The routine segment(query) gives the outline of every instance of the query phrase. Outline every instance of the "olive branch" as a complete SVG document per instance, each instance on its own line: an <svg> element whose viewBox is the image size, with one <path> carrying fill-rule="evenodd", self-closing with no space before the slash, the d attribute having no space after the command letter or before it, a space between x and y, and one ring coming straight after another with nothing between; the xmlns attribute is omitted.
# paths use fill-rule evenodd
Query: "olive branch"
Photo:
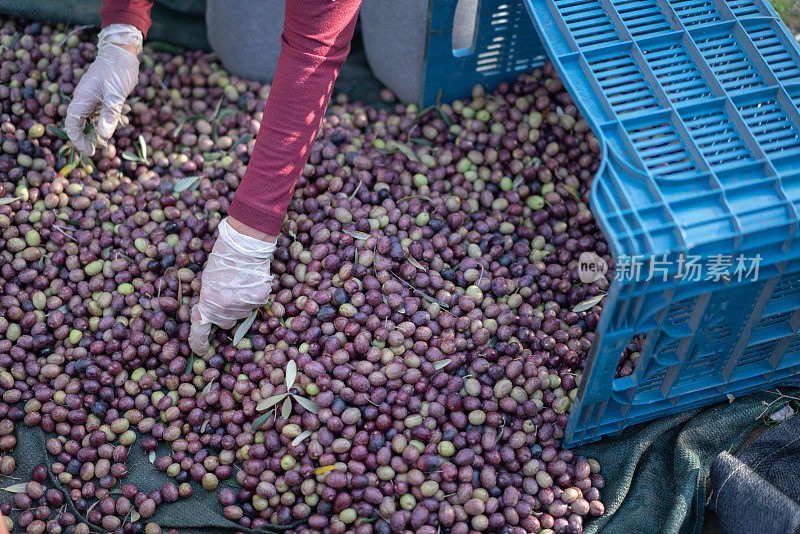
<svg viewBox="0 0 800 534"><path fill-rule="evenodd" d="M284 383L286 387L286 392L271 396L259 402L256 408L259 412L267 410L254 421L251 427L252 431L257 431L269 418L274 413L277 420L278 409L277 405L282 402L280 414L282 419L288 419L292 411L292 400L294 400L304 408L315 415L319 413L320 407L312 400L291 392L292 387L294 386L297 374L297 366L295 360L289 360L287 365Z"/></svg>

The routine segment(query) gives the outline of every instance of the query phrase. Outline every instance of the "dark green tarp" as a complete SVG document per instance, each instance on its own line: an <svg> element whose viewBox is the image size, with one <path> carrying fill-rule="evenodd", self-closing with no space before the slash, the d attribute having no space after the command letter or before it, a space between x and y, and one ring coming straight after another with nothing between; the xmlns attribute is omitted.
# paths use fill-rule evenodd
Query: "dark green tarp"
<svg viewBox="0 0 800 534"><path fill-rule="evenodd" d="M163 529L174 528L184 532L219 534L239 531L249 533L263 532L278 533L279 529L260 530L244 529L236 523L225 518L218 500L218 491L208 492L192 482L193 488L192 496L174 503L159 505L155 514L149 521L157 522ZM18 443L12 454L16 462L16 469L11 477L0 477L0 487L4 488L26 480L34 468L39 464L48 466L55 460L46 453L45 444L49 437L38 427L29 427L19 424L16 431ZM126 483L134 483L142 491L148 492L155 489L160 489L165 482L174 481L167 474L156 471L151 465L148 457L137 441L130 449L126 465L129 470L129 474L118 482L117 489ZM51 473L50 479L44 486L58 488L67 493ZM0 501L13 501L13 494L0 490ZM69 510L79 518L83 517L74 507L69 499L65 499ZM167 447L162 445L157 452L156 458L170 453ZM93 526L93 530L103 530ZM12 514L12 518L16 518L16 514Z"/></svg>
<svg viewBox="0 0 800 534"><path fill-rule="evenodd" d="M775 394L761 393L707 408L698 409L627 429L622 435L575 449L576 453L595 458L600 462L607 487L600 493L606 508L606 516L587 522L585 532L610 534L659 533L690 534L709 531L703 528L707 481L711 462L720 451L737 449L778 405ZM194 485L194 493L189 499L162 505L151 520L165 527L179 528L181 532L218 533L245 530L223 517L216 491L209 493ZM46 437L39 428L29 428L19 425L17 430L18 444L13 454L18 464L14 476L24 479L36 465L52 463L45 450ZM133 482L143 491L159 489L163 483L172 480L165 474L154 470L138 442L130 448L128 460L129 475L118 484ZM3 487L18 483L16 479L5 477L0 480ZM787 395L798 396L800 390L788 388L780 390ZM6 492L0 492L0 500L10 500L13 496ZM169 453L165 446L158 451L158 457ZM50 484L57 487L57 481L53 479Z"/></svg>
<svg viewBox="0 0 800 534"><path fill-rule="evenodd" d="M767 418L784 403L775 393L765 392L735 399L731 402L690 411L626 429L620 436L606 438L599 442L582 447L575 451L599 461L607 485L601 495L607 513L599 519L589 522L585 531L589 534L648 533L691 534L710 531L709 526L703 527L710 465L719 452L738 449L756 428L762 426ZM779 389L784 395L797 396L800 390L788 387Z"/></svg>

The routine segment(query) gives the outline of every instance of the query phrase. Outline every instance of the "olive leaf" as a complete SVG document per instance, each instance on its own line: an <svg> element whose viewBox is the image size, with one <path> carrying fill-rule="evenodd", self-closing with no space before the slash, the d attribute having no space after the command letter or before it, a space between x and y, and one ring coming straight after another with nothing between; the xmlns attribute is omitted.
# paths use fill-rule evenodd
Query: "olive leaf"
<svg viewBox="0 0 800 534"><path fill-rule="evenodd" d="M203 118L203 114L196 114L189 117L184 117L179 120L179 123L173 134L172 133L173 138L178 138L186 124L193 121Z"/></svg>
<svg viewBox="0 0 800 534"><path fill-rule="evenodd" d="M420 161L414 150L409 147L405 144L401 142L394 140L390 140L387 144L387 149L393 152L400 152L410 160L416 162L420 162Z"/></svg>
<svg viewBox="0 0 800 534"><path fill-rule="evenodd" d="M796 403L786 403L781 407L777 410L772 413L769 417L769 421L775 423L783 422L794 415L796 410L795 409ZM734 396L728 394L729 398ZM730 402L733 402L733 399L730 399Z"/></svg>
<svg viewBox="0 0 800 534"><path fill-rule="evenodd" d="M204 163L205 162L211 162L216 161L224 157L224 154L220 152L215 152L203 156Z"/></svg>
<svg viewBox="0 0 800 534"><path fill-rule="evenodd" d="M572 310L572 311L577 313L589 310L603 300L607 294L606 293L602 293L595 296L585 300L577 304Z"/></svg>
<svg viewBox="0 0 800 534"><path fill-rule="evenodd" d="M238 112L235 109L231 108L226 108L220 112L216 119L218 122L223 120L226 116L234 115Z"/></svg>
<svg viewBox="0 0 800 534"><path fill-rule="evenodd" d="M405 314L406 310L404 306L400 306L397 310L399 312ZM387 296L383 293L382 297L384 304L388 304L388 300ZM373 340L373 345L375 342L375 340Z"/></svg>
<svg viewBox="0 0 800 534"><path fill-rule="evenodd" d="M48 125L48 130L56 136L62 139L63 140L68 141L69 139L68 134L62 129L55 126L51 124L52 125Z"/></svg>
<svg viewBox="0 0 800 534"><path fill-rule="evenodd" d="M320 408L315 402L310 399L297 395L293 395L293 398L305 409L311 413L318 415Z"/></svg>
<svg viewBox="0 0 800 534"><path fill-rule="evenodd" d="M362 240L366 240L370 238L372 236L369 234L364 232L353 230L344 230L344 232L348 235L349 235L355 239Z"/></svg>
<svg viewBox="0 0 800 534"><path fill-rule="evenodd" d="M80 160L80 164L82 168L87 174L91 174L93 170L93 166L91 160L86 156L82 154L81 153Z"/></svg>
<svg viewBox="0 0 800 534"><path fill-rule="evenodd" d="M419 110L415 117L417 118L415 119L419 119L421 118L429 112L435 109L436 109L436 105L430 105L426 107Z"/></svg>
<svg viewBox="0 0 800 534"><path fill-rule="evenodd" d="M279 402L289 394L287 393L282 393L270 397L259 402L256 408L258 411L262 411L267 410Z"/></svg>
<svg viewBox="0 0 800 534"><path fill-rule="evenodd" d="M141 516L140 515L136 510L132 509L130 513L130 521L131 523L135 523L140 520Z"/></svg>
<svg viewBox="0 0 800 534"><path fill-rule="evenodd" d="M203 394L208 394L211 390L214 380L213 378L212 380L207 383L209 384L206 384L202 391Z"/></svg>
<svg viewBox="0 0 800 534"><path fill-rule="evenodd" d="M397 202L399 202L398 203L405 200L409 200L417 198L420 198L427 201L431 201L432 199L428 196L420 194L417 194L408 196L400 198Z"/></svg>
<svg viewBox="0 0 800 534"><path fill-rule="evenodd" d="M184 370L184 375L189 375L191 374L193 370L194 358L194 354L193 352L187 360L186 366Z"/></svg>
<svg viewBox="0 0 800 534"><path fill-rule="evenodd" d="M449 359L440 360L433 363L433 368L438 371L444 368L452 362L452 359L448 358Z"/></svg>
<svg viewBox="0 0 800 534"><path fill-rule="evenodd" d="M431 146L433 145L433 141L423 138L416 137L418 138L413 138L410 140L416 144L418 144L427 146Z"/></svg>
<svg viewBox="0 0 800 534"><path fill-rule="evenodd" d="M335 465L330 465L326 466L322 466L317 468L315 468L314 473L316 475L321 475L334 470L336 468Z"/></svg>
<svg viewBox="0 0 800 534"><path fill-rule="evenodd" d="M225 110L219 111L219 104L216 111L213 120L214 122L212 135L215 142L218 138L219 134L219 126L224 118L230 115L234 115L237 113L235 109L227 108ZM220 100L220 104L223 102Z"/></svg>
<svg viewBox="0 0 800 534"><path fill-rule="evenodd" d="M8 197L6 198L1 198L0 201L0 205L5 205L10 204L18 200L21 200L22 197Z"/></svg>
<svg viewBox="0 0 800 534"><path fill-rule="evenodd" d="M132 162L145 164L146 162L144 159L139 156L135 154L132 154L128 152L124 152L121 154L121 158L128 161L132 161Z"/></svg>
<svg viewBox="0 0 800 534"><path fill-rule="evenodd" d="M447 309L449 308L449 305L442 301L431 296L412 286L412 288L424 298L430 302L438 304L441 307Z"/></svg>
<svg viewBox="0 0 800 534"><path fill-rule="evenodd" d="M260 416L252 423L251 427L251 431L254 432L260 429L266 422L271 414L271 412L266 412Z"/></svg>
<svg viewBox="0 0 800 534"><path fill-rule="evenodd" d="M3 488L2 489L11 493L22 493L26 491L26 487L27 483L19 483Z"/></svg>
<svg viewBox="0 0 800 534"><path fill-rule="evenodd" d="M401 282L413 290L421 296L430 302L438 304L441 308L449 309L449 305L442 301L425 293L417 288L413 285L402 278L392 271L387 271L391 274Z"/></svg>
<svg viewBox="0 0 800 534"><path fill-rule="evenodd" d="M289 360L287 366L285 380L285 384L287 388L287 391L291 389L295 382L297 374L297 363L293 360Z"/></svg>
<svg viewBox="0 0 800 534"><path fill-rule="evenodd" d="M223 103L224 97L220 97L220 98L216 106L215 105L215 110L212 117L211 121L216 121L221 109L222 103Z"/></svg>
<svg viewBox="0 0 800 534"><path fill-rule="evenodd" d="M440 117L445 123L448 129L453 125L452 119L445 113L443 112L441 108L437 105L436 109Z"/></svg>
<svg viewBox="0 0 800 534"><path fill-rule="evenodd" d="M292 409L291 396L287 396L287 397L283 403L281 410L281 415L283 419L287 419L290 417Z"/></svg>
<svg viewBox="0 0 800 534"><path fill-rule="evenodd" d="M148 456L148 459L152 466L156 458L156 452L151 450Z"/></svg>
<svg viewBox="0 0 800 534"><path fill-rule="evenodd" d="M581 202L582 200L578 192L574 187L564 184L564 188L575 198L577 202Z"/></svg>
<svg viewBox="0 0 800 534"><path fill-rule="evenodd" d="M205 419L201 425L200 430L200 432L201 434L205 432L207 428L210 421L210 419Z"/></svg>
<svg viewBox="0 0 800 534"><path fill-rule="evenodd" d="M98 501L100 500L96 501L87 509L85 513L88 515L99 503L101 501Z"/></svg>
<svg viewBox="0 0 800 534"><path fill-rule="evenodd" d="M243 135L238 139L234 142L228 150L228 152L232 152L235 148L242 144L248 143L252 138L254 136L250 133L248 133Z"/></svg>
<svg viewBox="0 0 800 534"><path fill-rule="evenodd" d="M363 180L359 180L359 182L357 186L353 192L349 197L348 200L352 201L355 197L360 189L363 183Z"/></svg>
<svg viewBox="0 0 800 534"><path fill-rule="evenodd" d="M408 256L408 261L415 267L425 272L428 270L412 256Z"/></svg>
<svg viewBox="0 0 800 534"><path fill-rule="evenodd" d="M173 192L179 193L185 190L189 190L193 191L197 189L201 176L191 176L189 177L183 178L176 181L173 187Z"/></svg>
<svg viewBox="0 0 800 534"><path fill-rule="evenodd" d="M309 430L305 430L300 434L291 442L291 447L295 447L298 445L313 434L313 432Z"/></svg>
<svg viewBox="0 0 800 534"><path fill-rule="evenodd" d="M233 342L232 342L234 346L238 345L241 340L243 339L250 329L257 315L258 311L257 309L252 312L250 316L243 321L234 333Z"/></svg>
<svg viewBox="0 0 800 534"><path fill-rule="evenodd" d="M71 149L70 153L69 162L60 169L58 175L63 178L67 177L74 169L77 163L75 160L75 152Z"/></svg>
<svg viewBox="0 0 800 534"><path fill-rule="evenodd" d="M148 152L146 142L142 134L138 136L139 147L138 153L141 159L149 163L147 159Z"/></svg>
<svg viewBox="0 0 800 534"><path fill-rule="evenodd" d="M237 488L241 488L242 487L234 477L230 477L232 478L223 481L223 483L231 487Z"/></svg>

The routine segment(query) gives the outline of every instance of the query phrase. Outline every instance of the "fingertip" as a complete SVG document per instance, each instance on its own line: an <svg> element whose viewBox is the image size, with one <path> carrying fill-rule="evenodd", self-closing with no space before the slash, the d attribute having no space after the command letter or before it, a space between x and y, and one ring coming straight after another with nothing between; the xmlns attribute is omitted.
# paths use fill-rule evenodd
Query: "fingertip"
<svg viewBox="0 0 800 534"><path fill-rule="evenodd" d="M86 135L80 135L82 136L75 139L71 139L71 141L77 150L83 154L89 157L93 156L95 152L95 145L90 141Z"/></svg>
<svg viewBox="0 0 800 534"><path fill-rule="evenodd" d="M201 321L192 320L191 327L191 335L206 336L210 333L211 324L207 323L199 322Z"/></svg>
<svg viewBox="0 0 800 534"><path fill-rule="evenodd" d="M209 347L209 342L208 337L210 329L206 329L203 324L195 326L193 323L192 330L189 337L189 343L190 347L194 353L200 356L205 355Z"/></svg>
<svg viewBox="0 0 800 534"><path fill-rule="evenodd" d="M97 133L100 138L107 139L113 135L119 121L116 113L105 106L100 113L97 124Z"/></svg>
<svg viewBox="0 0 800 534"><path fill-rule="evenodd" d="M209 346L207 341L194 340L190 339L189 342L190 347L195 354L202 357L208 352Z"/></svg>
<svg viewBox="0 0 800 534"><path fill-rule="evenodd" d="M69 106L65 120L65 131L72 141L79 139L83 134L83 130L85 122L80 114L73 110L72 106Z"/></svg>

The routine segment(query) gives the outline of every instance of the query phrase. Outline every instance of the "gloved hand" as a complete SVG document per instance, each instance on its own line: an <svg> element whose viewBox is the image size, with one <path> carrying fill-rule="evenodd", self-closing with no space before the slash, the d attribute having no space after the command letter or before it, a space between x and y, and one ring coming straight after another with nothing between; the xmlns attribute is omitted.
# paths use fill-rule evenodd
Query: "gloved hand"
<svg viewBox="0 0 800 534"><path fill-rule="evenodd" d="M134 26L127 24L111 24L103 29L99 35L97 57L81 78L74 92L72 100L68 107L65 123L65 130L75 148L89 156L93 155L95 150L95 140L84 132L86 120L101 106L96 129L98 138L105 140L111 137L119 121L123 120L122 108L126 98L138 82L139 61L137 55L141 50L143 38L142 33Z"/></svg>
<svg viewBox="0 0 800 534"><path fill-rule="evenodd" d="M219 236L206 263L202 277L202 285L199 304L192 310L192 321L189 342L191 348L198 355L205 355L209 347L208 339L211 325L215 324L225 329L231 329L239 320L248 316L253 310L267 303L270 294L273 277L270 273L270 264L276 245L243 234L231 227L226 217L219 225Z"/></svg>

